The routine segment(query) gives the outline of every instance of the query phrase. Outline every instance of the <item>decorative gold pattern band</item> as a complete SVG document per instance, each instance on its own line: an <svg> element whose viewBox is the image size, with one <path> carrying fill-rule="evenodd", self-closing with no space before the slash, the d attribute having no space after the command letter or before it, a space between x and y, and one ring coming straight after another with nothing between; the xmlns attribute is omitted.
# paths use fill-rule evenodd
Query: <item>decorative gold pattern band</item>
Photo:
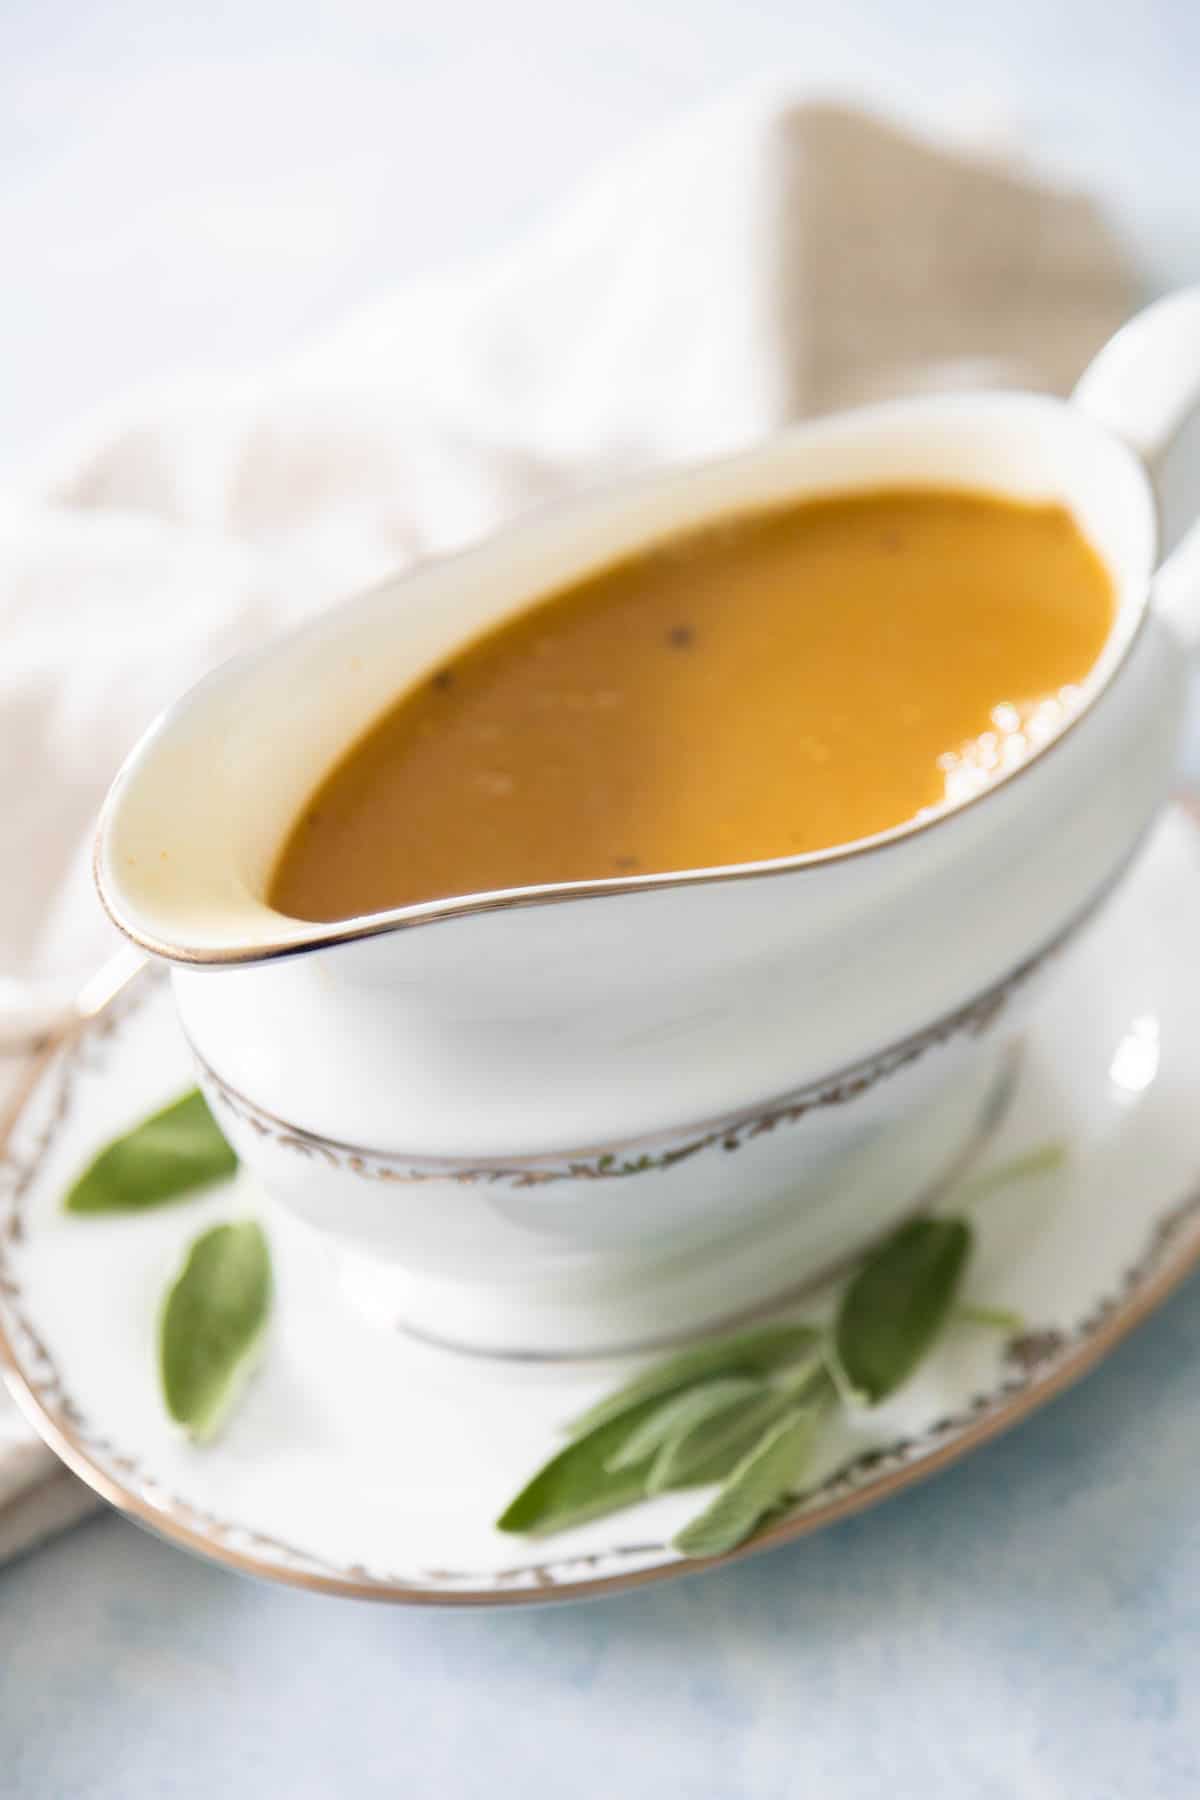
<svg viewBox="0 0 1200 1800"><path fill-rule="evenodd" d="M532 1155L491 1162L412 1158L339 1141L312 1132L268 1112L223 1079L192 1045L204 1089L219 1113L223 1109L258 1136L287 1151L322 1162L326 1167L369 1180L404 1185L438 1182L467 1186L505 1185L518 1190L567 1181L612 1180L663 1171L713 1148L733 1153L752 1140L796 1123L819 1109L849 1106L886 1080L916 1063L927 1053L960 1037L979 1037L997 1020L1013 999L1089 920L1111 889L1108 884L1048 942L997 983L952 1012L859 1063L822 1078L758 1108L695 1128L682 1140L655 1138L610 1149L583 1151L560 1158Z"/></svg>

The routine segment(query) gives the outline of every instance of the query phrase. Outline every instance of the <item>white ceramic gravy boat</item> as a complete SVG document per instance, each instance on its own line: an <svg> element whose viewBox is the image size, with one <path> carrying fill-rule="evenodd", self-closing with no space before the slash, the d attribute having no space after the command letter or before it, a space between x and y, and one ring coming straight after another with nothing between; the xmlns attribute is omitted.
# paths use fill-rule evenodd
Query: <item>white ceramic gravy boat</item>
<svg viewBox="0 0 1200 1800"><path fill-rule="evenodd" d="M332 610L290 637L218 670L170 710L136 748L114 785L99 827L96 874L106 907L131 939L173 963L177 1004L218 1116L245 1160L279 1200L362 1254L348 1260L355 1291L385 1319L459 1346L518 1355L575 1355L658 1341L745 1311L819 1274L912 1206L969 1153L997 1100L1035 977L1110 892L1171 789L1200 566L1195 534L1156 575L1156 505L1147 470L1200 394L1200 289L1152 307L1106 347L1069 403L1019 392L916 399L822 420L719 463L653 474L526 521L456 558L428 564ZM820 492L923 483L1065 502L1110 569L1120 601L1113 632L1072 723L1017 770L959 808L846 848L769 863L475 895L327 926L283 918L262 897L284 832L325 769L399 692L467 639L524 604L633 547L717 515Z"/></svg>

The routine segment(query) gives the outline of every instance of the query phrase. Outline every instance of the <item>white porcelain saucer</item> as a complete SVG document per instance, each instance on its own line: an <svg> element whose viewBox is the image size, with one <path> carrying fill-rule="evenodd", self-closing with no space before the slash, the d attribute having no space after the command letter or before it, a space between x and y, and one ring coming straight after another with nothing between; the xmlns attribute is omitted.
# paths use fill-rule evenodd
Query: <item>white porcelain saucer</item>
<svg viewBox="0 0 1200 1800"><path fill-rule="evenodd" d="M561 1370L488 1363L433 1350L371 1326L341 1295L333 1251L272 1206L245 1176L203 1198L140 1217L91 1219L63 1215L59 1198L97 1146L191 1084L191 1068L165 983L148 975L77 1035L32 1066L0 1167L0 1355L12 1393L47 1442L106 1499L165 1536L240 1571L336 1593L418 1603L495 1605L582 1597L696 1569L666 1546L699 1497L670 1496L546 1541L526 1542L495 1533L490 1521L556 1443L557 1427L629 1371L626 1364ZM739 1555L781 1543L882 1499L961 1456L1037 1407L1088 1368L1158 1303L1200 1256L1200 970L1194 921L1200 916L1200 831L1178 810L1162 821L1119 894L1072 956L1027 1033L1010 1108L985 1151L984 1168L1052 1138L1066 1141L1070 1158L1060 1171L1000 1189L978 1206L979 1245L968 1278L968 1299L1021 1314L1018 1336L956 1324L918 1377L886 1407L859 1415L827 1447L794 1511ZM263 1364L223 1437L201 1449L179 1439L158 1400L153 1346L158 1302L188 1240L210 1222L250 1210L266 1218L277 1272L277 1309Z"/></svg>

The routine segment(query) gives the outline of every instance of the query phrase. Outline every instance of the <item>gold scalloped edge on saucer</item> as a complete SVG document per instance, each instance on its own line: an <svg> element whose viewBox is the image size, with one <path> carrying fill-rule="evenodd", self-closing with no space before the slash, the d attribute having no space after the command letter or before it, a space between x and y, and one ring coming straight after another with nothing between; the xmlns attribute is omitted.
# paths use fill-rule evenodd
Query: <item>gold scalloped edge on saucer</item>
<svg viewBox="0 0 1200 1800"><path fill-rule="evenodd" d="M632 1541L593 1552L522 1562L493 1571L433 1568L403 1574L335 1564L275 1536L196 1508L155 1481L138 1459L104 1436L76 1403L52 1354L27 1312L18 1267L26 1195L71 1108L77 1073L102 1067L103 1047L152 990L154 981L144 981L61 1045L34 1058L0 1132L0 1182L6 1190L0 1222L0 1368L19 1407L49 1446L102 1498L166 1539L242 1573L336 1595L435 1606L497 1606L563 1601L614 1593L714 1565L681 1559L663 1543ZM868 1508L955 1462L1017 1423L1083 1376L1154 1310L1200 1261L1200 1194L1199 1187L1163 1213L1115 1287L1069 1330L1034 1327L1009 1340L1002 1380L919 1432L857 1454L804 1495L774 1527L719 1562L726 1563L790 1542ZM14 1131L43 1081L56 1080L45 1123L19 1157L13 1150Z"/></svg>

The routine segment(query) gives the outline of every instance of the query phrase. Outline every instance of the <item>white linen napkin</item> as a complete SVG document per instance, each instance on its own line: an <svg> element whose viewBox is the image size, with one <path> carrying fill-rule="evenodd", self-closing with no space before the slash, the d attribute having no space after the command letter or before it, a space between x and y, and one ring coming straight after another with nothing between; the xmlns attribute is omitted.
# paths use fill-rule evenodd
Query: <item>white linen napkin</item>
<svg viewBox="0 0 1200 1800"><path fill-rule="evenodd" d="M18 1016L30 982L65 996L115 947L91 890L89 847L95 811L119 760L154 713L223 657L410 560L463 543L524 508L641 464L725 452L799 416L919 388L1006 383L1063 391L1132 305L1132 285L1121 253L1093 204L978 151L917 137L852 109L755 93L686 119L609 169L529 241L484 266L422 281L360 313L306 353L236 384L186 383L55 453L0 505L0 786L8 879L0 885L0 1026ZM0 1559L70 1520L86 1502L0 1399Z"/></svg>

